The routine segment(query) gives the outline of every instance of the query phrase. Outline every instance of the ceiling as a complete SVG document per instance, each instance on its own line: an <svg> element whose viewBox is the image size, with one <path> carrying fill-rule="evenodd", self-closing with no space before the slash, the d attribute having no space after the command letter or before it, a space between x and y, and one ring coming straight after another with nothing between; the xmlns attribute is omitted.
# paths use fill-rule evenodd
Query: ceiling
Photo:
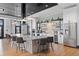
<svg viewBox="0 0 79 59"><path fill-rule="evenodd" d="M26 12L26 16L28 16L39 17L43 19L47 19L48 17L48 19L53 17L56 18L59 16L59 17L63 17L63 9L68 7L69 6L76 4L78 3L23 3L26 4L26 10L25 8Z"/></svg>
<svg viewBox="0 0 79 59"><path fill-rule="evenodd" d="M26 3L26 16L28 16L36 13L46 9L57 5L57 3Z"/></svg>
<svg viewBox="0 0 79 59"><path fill-rule="evenodd" d="M55 19L59 18L57 17L63 18L63 9L68 7L74 5L74 3L59 3L59 4L55 6L44 10L34 14L28 17L37 17L41 20L51 19L53 17Z"/></svg>
<svg viewBox="0 0 79 59"><path fill-rule="evenodd" d="M41 19L42 20L51 19L52 18L57 19L55 18L61 17L62 19L63 14L63 10L60 6L59 8L59 5L52 7L44 10L40 12L34 14L28 17L36 17Z"/></svg>

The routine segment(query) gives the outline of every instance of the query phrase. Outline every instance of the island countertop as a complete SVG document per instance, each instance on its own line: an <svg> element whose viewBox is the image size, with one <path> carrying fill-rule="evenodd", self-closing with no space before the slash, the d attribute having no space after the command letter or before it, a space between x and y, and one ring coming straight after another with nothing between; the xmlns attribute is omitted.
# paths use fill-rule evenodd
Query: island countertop
<svg viewBox="0 0 79 59"><path fill-rule="evenodd" d="M44 36L33 36L23 35L23 38L26 40L35 40L38 39L36 40L43 38L45 38L50 37L45 35L46 36L42 35ZM54 36L49 36L52 37Z"/></svg>

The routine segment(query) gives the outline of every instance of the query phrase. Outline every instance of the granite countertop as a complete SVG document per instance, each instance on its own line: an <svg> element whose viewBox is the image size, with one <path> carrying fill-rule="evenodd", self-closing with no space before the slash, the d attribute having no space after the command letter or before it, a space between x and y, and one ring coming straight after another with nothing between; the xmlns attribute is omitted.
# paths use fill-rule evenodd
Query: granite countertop
<svg viewBox="0 0 79 59"><path fill-rule="evenodd" d="M34 36L26 35L18 34L14 34L19 37L23 37L24 40L34 40L44 38L50 37L46 35L38 36Z"/></svg>
<svg viewBox="0 0 79 59"><path fill-rule="evenodd" d="M27 40L34 40L44 38L48 37L46 36L31 36L33 37L27 36L22 37L25 38Z"/></svg>
<svg viewBox="0 0 79 59"><path fill-rule="evenodd" d="M32 40L44 38L47 38L47 36L36 36L32 37Z"/></svg>

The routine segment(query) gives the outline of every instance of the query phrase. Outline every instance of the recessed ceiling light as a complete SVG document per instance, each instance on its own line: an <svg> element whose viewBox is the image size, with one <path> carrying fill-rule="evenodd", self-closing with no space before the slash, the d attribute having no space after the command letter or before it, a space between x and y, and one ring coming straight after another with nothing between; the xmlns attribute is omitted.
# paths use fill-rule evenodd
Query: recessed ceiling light
<svg viewBox="0 0 79 59"><path fill-rule="evenodd" d="M45 7L48 7L48 5L45 5Z"/></svg>

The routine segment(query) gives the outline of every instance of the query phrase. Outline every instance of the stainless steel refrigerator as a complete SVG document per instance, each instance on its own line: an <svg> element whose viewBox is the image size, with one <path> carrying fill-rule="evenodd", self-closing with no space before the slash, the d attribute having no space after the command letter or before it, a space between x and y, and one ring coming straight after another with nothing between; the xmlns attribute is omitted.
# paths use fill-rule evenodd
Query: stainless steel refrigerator
<svg viewBox="0 0 79 59"><path fill-rule="evenodd" d="M64 37L64 45L71 46L72 47L76 47L77 45L77 23L65 23L67 24L63 24L63 29L64 33L63 31Z"/></svg>

